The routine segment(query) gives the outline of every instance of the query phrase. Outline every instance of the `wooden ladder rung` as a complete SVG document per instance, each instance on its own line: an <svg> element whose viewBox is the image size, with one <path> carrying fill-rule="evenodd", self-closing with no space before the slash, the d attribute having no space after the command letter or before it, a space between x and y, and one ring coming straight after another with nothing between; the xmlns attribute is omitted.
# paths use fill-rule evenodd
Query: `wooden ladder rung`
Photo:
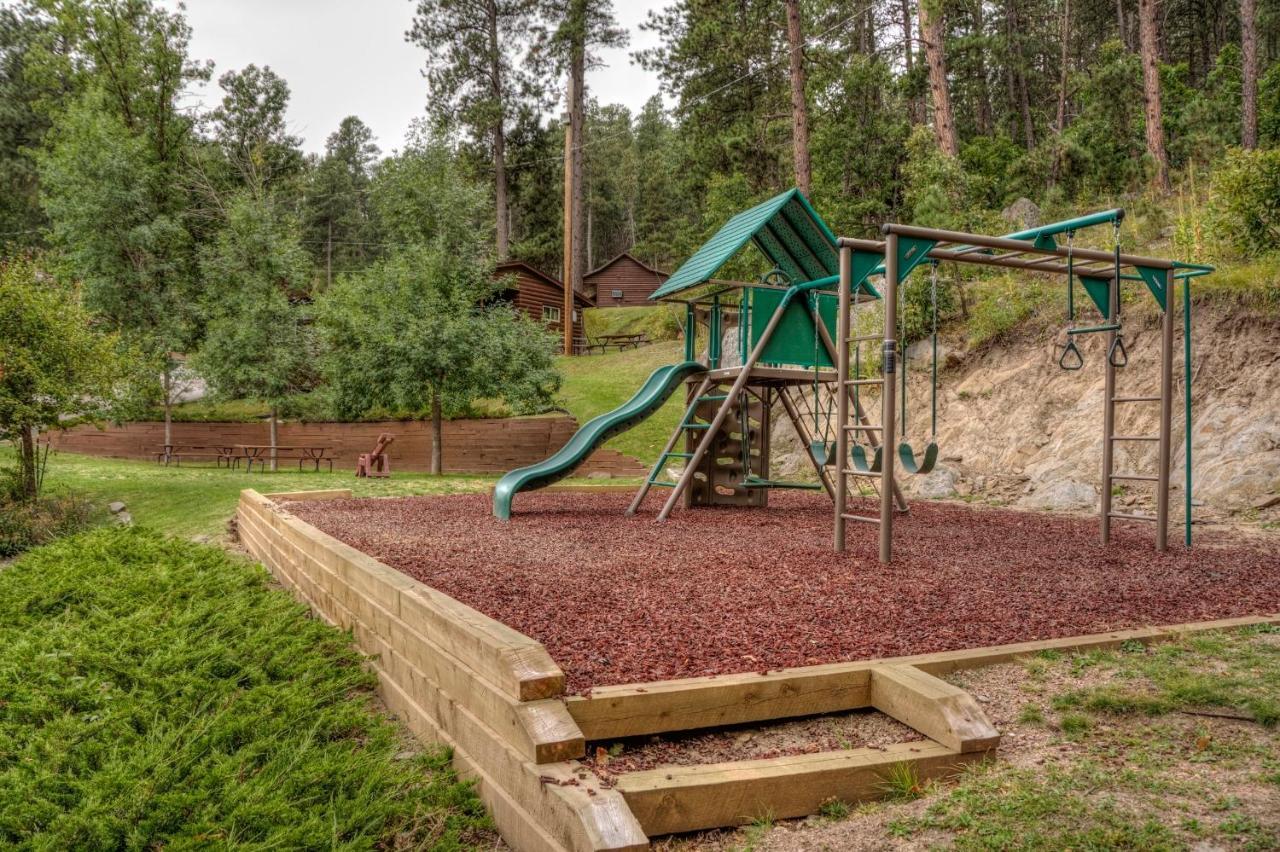
<svg viewBox="0 0 1280 852"><path fill-rule="evenodd" d="M845 386L868 385L883 385L883 379L853 379L844 381Z"/></svg>
<svg viewBox="0 0 1280 852"><path fill-rule="evenodd" d="M883 472L865 472L854 469L844 469L842 472L847 476L853 476L874 479L883 479Z"/></svg>
<svg viewBox="0 0 1280 852"><path fill-rule="evenodd" d="M1158 396L1137 396L1135 397L1113 397L1111 401L1113 403L1153 402L1157 401L1161 401L1162 397Z"/></svg>
<svg viewBox="0 0 1280 852"><path fill-rule="evenodd" d="M1142 521L1153 522L1158 522L1158 518L1150 515L1143 515L1127 513L1108 513L1108 517L1114 519Z"/></svg>
<svg viewBox="0 0 1280 852"><path fill-rule="evenodd" d="M1116 480L1127 480L1144 481L1159 482L1159 477L1155 475L1121 473L1123 474L1111 474L1109 479Z"/></svg>
<svg viewBox="0 0 1280 852"><path fill-rule="evenodd" d="M859 425L853 424L855 425L845 425L843 428L847 431L883 431L883 426Z"/></svg>
<svg viewBox="0 0 1280 852"><path fill-rule="evenodd" d="M1112 441L1141 441L1156 442L1160 440L1158 436L1146 436L1124 435L1115 435L1110 437Z"/></svg>
<svg viewBox="0 0 1280 852"><path fill-rule="evenodd" d="M880 524L880 519L873 517L863 516L855 514L842 513L841 517L845 520L874 524Z"/></svg>
<svg viewBox="0 0 1280 852"><path fill-rule="evenodd" d="M880 335L866 335L864 336L857 336L848 338L848 343L858 343L878 340L883 342L884 338Z"/></svg>

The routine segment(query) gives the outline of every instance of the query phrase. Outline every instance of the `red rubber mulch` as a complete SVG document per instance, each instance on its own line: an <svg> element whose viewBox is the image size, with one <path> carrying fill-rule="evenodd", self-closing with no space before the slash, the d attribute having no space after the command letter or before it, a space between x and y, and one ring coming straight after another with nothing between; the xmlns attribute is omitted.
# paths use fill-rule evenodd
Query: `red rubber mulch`
<svg viewBox="0 0 1280 852"><path fill-rule="evenodd" d="M570 692L584 693L594 686L753 671L992 645L1137 627L1280 612L1280 558L1275 539L1255 543L1208 535L1190 552L1175 544L1167 554L1154 553L1152 524L1116 523L1110 548L1098 544L1097 520L917 501L895 526L895 562L886 568L876 562L877 527L851 523L848 556L833 554L831 504L822 494L774 493L768 509L700 509L678 512L665 524L654 523L656 498L639 517L623 516L630 495L617 493L545 492L519 496L518 513L509 524L493 519L486 494L291 503L290 511L349 544L540 641L566 672Z"/></svg>

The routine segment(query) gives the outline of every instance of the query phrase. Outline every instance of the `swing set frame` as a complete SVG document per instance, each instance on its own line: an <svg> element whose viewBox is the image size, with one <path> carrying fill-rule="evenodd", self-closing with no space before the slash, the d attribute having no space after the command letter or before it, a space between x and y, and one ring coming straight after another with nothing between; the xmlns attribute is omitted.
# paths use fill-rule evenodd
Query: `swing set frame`
<svg viewBox="0 0 1280 852"><path fill-rule="evenodd" d="M1102 482L1099 514L1101 542L1109 543L1112 520L1153 522L1156 526L1155 549L1164 552L1168 544L1170 479L1172 471L1172 428L1175 295L1181 286L1183 325L1183 407L1185 434L1184 540L1190 547L1192 527L1191 314L1190 280L1213 272L1211 266L1122 253L1117 237L1124 210L1113 209L1001 237L893 223L882 225L883 240L839 238L839 355L836 380L842 388L851 382L850 348L864 341L849 334L850 297L869 279L879 275L885 307L882 346L881 430L884 435L894 434L899 346L897 323L899 288L914 268L923 262L950 262L1066 276L1070 289L1078 278L1104 318L1099 326L1067 329L1069 343L1076 334L1105 333L1108 355L1104 362L1104 414L1102 426ZM1122 285L1126 282L1144 283L1160 309L1160 383L1156 395L1121 396L1117 391L1117 371L1128 362L1114 357L1123 348L1120 315ZM848 522L869 521L880 525L879 558L884 564L892 561L893 504L882 497L896 482L894 454L885 452L880 472L882 498L878 517L854 515L848 511L849 435L861 428L851 421L846 405L839 405L834 545L837 552L846 550ZM1120 481L1147 481L1156 484L1156 514L1148 515L1113 511L1112 486ZM1158 403L1160 432L1156 435L1119 435L1115 430L1117 404ZM1156 473L1115 472L1115 444L1122 442L1151 442L1157 445ZM1117 235L1113 252L1074 246L1074 234L1081 229L1110 223ZM1068 233L1069 246L1062 248L1054 237ZM845 394L838 394L838 403L845 403Z"/></svg>
<svg viewBox="0 0 1280 852"><path fill-rule="evenodd" d="M1107 210L999 237L895 223L883 224L879 240L836 237L797 188L735 215L649 298L686 304L685 361L697 360L698 327L707 326L706 370L688 378L685 413L627 512L633 515L653 487L671 488L657 519L664 522L678 505L767 505L768 490L798 485L769 479L769 434L773 405L781 401L834 505L834 550L844 552L849 522L879 525L879 561L890 563L895 512L907 512L897 473L929 473L937 461L936 269L943 262L1065 276L1068 283L1068 346L1081 334L1106 334L1100 534L1105 545L1114 520L1155 523L1155 549L1167 550L1172 446L1174 319L1179 285L1182 295L1185 447L1185 542L1191 544L1191 279L1213 272L1210 266L1123 253L1119 238L1123 209ZM934 270L933 419L930 441L921 457L905 439L905 406L900 420L896 408L906 391L898 302L904 282L916 267L928 261ZM1159 392L1124 397L1117 392L1117 371L1127 364L1120 314L1122 286L1131 281L1146 287L1161 313ZM754 284L714 278L748 244L755 245L774 268ZM1117 405L1158 403L1159 435L1115 434ZM1155 515L1113 511L1112 487L1126 481L1155 483ZM1115 445L1124 441L1156 444L1156 473L1115 471ZM871 335L851 333L853 305L868 300L884 300L883 330ZM818 436L819 386L831 386L836 402L834 470L829 464L829 423ZM880 496L877 516L850 513L850 483L870 483ZM1102 324L1074 327L1074 288L1077 280L1098 309ZM1074 238L1079 230L1106 225L1114 230L1112 251L1077 246ZM739 363L722 365L725 317L737 314ZM861 376L861 344L880 344L880 377ZM879 387L880 423L872 423L860 402L860 387ZM799 402L810 382L814 388L811 435ZM684 467L675 483L662 477L671 458L683 459ZM904 439L894 452L893 440L901 425ZM867 462L868 448L879 462Z"/></svg>

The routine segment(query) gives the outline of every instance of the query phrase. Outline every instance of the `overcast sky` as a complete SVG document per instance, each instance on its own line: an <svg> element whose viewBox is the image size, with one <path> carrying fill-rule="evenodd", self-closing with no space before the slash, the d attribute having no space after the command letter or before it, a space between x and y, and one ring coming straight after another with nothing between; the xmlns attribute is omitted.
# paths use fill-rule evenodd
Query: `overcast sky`
<svg viewBox="0 0 1280 852"><path fill-rule="evenodd" d="M372 128L384 153L400 146L412 119L425 114L427 91L421 72L426 54L422 49L405 41L416 4L409 0L186 0L186 15L193 29L191 57L216 62L214 80L192 95L192 104L215 105L221 97L216 76L251 63L269 66L289 83L292 94L289 110L290 131L303 138L306 151L321 152L326 138L346 115L357 115ZM619 22L632 33L629 48L602 52L606 67L590 70L587 81L593 96L604 102L618 102L636 111L659 89L657 78L630 63L630 51L654 44L655 35L638 29L648 9L663 6L662 0L619 0L615 5ZM158 0L162 5L175 9L179 0Z"/></svg>

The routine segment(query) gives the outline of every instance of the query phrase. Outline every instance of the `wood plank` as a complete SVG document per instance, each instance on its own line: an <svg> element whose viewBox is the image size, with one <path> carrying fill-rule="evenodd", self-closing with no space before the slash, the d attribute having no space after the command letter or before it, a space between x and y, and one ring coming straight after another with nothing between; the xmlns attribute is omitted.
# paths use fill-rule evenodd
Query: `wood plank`
<svg viewBox="0 0 1280 852"><path fill-rule="evenodd" d="M277 535L283 557L277 550L277 561L289 562L294 583L309 587L307 596L314 607L322 610L335 622L354 632L360 649L371 656L384 655L391 648L413 663L415 677L425 676L452 694L465 696L467 705L485 724L502 736L528 760L546 764L585 756L585 738L561 701L555 699L521 702L491 684L452 655L348 583L296 543ZM258 520L245 517L245 531L256 537ZM409 675L399 678L402 685L410 683Z"/></svg>
<svg viewBox="0 0 1280 852"><path fill-rule="evenodd" d="M275 502L289 502L320 501L334 499L347 499L353 497L353 492L349 489L332 489L324 490L283 492L264 494L265 499Z"/></svg>
<svg viewBox="0 0 1280 852"><path fill-rule="evenodd" d="M962 689L909 665L886 665L871 669L871 703L875 708L952 750L964 753L993 750L999 743L1000 735L973 698Z"/></svg>
<svg viewBox="0 0 1280 852"><path fill-rule="evenodd" d="M686 681L668 681L639 686L595 688L588 697L572 696L565 699L570 712L589 741L685 730L870 707L870 669L849 670L833 666L831 671L791 670L802 674L739 675L703 679L694 689Z"/></svg>
<svg viewBox="0 0 1280 852"><path fill-rule="evenodd" d="M660 769L619 775L617 786L646 833L652 836L744 824L761 817L790 818L816 813L824 802L834 799L850 803L883 797L885 776L895 764L910 762L921 780L953 775L965 764L984 758L981 753L959 754L935 742L899 743L882 750L860 749L759 760Z"/></svg>
<svg viewBox="0 0 1280 852"><path fill-rule="evenodd" d="M376 600L381 607L410 625L516 699L523 701L554 697L564 692L564 674L540 643L442 593L408 577L292 515L250 488L242 493L242 501L256 506L271 526L352 586Z"/></svg>
<svg viewBox="0 0 1280 852"><path fill-rule="evenodd" d="M1263 624L1280 624L1280 613L1136 629L986 647L775 670L762 674L738 674L700 677L592 688L590 696L573 696L566 698L570 711L589 739L647 734L770 718L782 718L870 706L869 689L865 700L854 696L821 704L821 696L830 693L832 686L858 674L869 678L870 669L887 664L913 665L933 675L1017 660L1047 650L1068 652L1117 647L1128 642L1150 643L1168 641L1188 633L1230 629ZM787 689L787 700L773 703L770 715L762 715L747 707L741 712L734 710L734 703L745 696L766 695L777 689ZM805 712L811 694L818 709ZM714 708L709 722L701 707Z"/></svg>

